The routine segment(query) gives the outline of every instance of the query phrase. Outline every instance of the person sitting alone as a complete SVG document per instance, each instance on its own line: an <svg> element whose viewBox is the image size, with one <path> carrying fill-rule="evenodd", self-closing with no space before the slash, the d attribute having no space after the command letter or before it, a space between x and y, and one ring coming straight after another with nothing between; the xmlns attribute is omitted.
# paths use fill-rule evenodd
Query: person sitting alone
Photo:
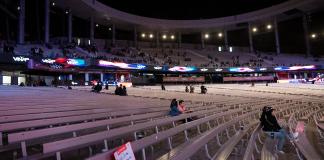
<svg viewBox="0 0 324 160"><path fill-rule="evenodd" d="M161 84L161 88L162 90L166 90L164 84Z"/></svg>
<svg viewBox="0 0 324 160"><path fill-rule="evenodd" d="M99 93L102 89L102 85L98 82L94 87L93 90L93 92Z"/></svg>
<svg viewBox="0 0 324 160"><path fill-rule="evenodd" d="M21 87L24 87L25 86L24 82L22 82L18 85Z"/></svg>
<svg viewBox="0 0 324 160"><path fill-rule="evenodd" d="M201 94L206 94L207 92L207 88L206 87L202 85L201 88Z"/></svg>
<svg viewBox="0 0 324 160"><path fill-rule="evenodd" d="M279 125L277 120L275 116L273 111L276 110L271 107L267 106L266 105L263 109L263 111L260 119L262 130L269 136L278 139L277 149L279 153L284 154L283 149L285 142L287 136L290 139L296 139L298 135L298 133L294 133L291 137L289 134L287 134L286 130Z"/></svg>

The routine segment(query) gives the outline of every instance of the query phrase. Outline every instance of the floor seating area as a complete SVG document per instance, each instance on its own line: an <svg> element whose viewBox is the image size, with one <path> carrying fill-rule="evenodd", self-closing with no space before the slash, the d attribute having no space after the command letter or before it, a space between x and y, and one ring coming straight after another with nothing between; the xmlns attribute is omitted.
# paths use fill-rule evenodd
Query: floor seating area
<svg viewBox="0 0 324 160"><path fill-rule="evenodd" d="M45 159L70 160L74 159L105 160L113 159L113 154L116 149L126 142L130 142L136 158L141 160L166 159L178 160L225 159L242 159L247 160L262 159L323 159L323 147L324 123L324 86L307 85L273 84L266 85L257 83L253 88L249 85L230 84L214 85L205 85L208 90L207 94L193 93L185 93L185 86L179 85L167 85L165 91L161 90L160 86L151 86L131 87L127 89L128 96L120 96L114 95L114 89L103 90L99 93L91 92L91 87L75 86L70 90L64 88L0 86L0 151L0 157L6 159ZM262 108L267 105L276 109L275 114L280 123L289 133L293 133L303 123L305 132L300 133L296 141L287 141L284 148L285 155L278 153L276 149L277 140L266 135L261 129L259 121ZM170 102L172 98L183 99L186 105L192 112L172 117L168 115ZM196 85L196 93L200 86Z"/></svg>

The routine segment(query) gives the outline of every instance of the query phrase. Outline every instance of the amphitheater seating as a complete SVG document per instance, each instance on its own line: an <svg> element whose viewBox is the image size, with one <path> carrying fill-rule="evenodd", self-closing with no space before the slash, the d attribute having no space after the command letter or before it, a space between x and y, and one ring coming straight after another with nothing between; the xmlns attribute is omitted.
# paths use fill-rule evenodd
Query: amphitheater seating
<svg viewBox="0 0 324 160"><path fill-rule="evenodd" d="M260 85L253 87L246 85L227 85L206 85L209 94L204 95L196 93L192 94L184 93L184 86L166 86L167 91L161 91L159 86L152 86L128 88L128 96L114 96L112 90L102 90L103 94L91 93L89 87L74 87L70 90L42 87L25 88L11 87L1 87L0 98L1 102L0 107L0 130L1 134L0 155L8 159L20 158L29 159L82 159L87 158L91 160L110 159L116 148L125 142L130 141L137 159L220 159L242 158L246 160L257 159L268 159L272 157L283 159L287 158L277 154L273 148L277 142L264 135L258 125L259 115L263 106L269 105L276 109L276 115L282 125L288 123L291 133L295 129L297 121L304 121L307 129L314 121L318 129L313 131L321 131L323 115L322 97L324 88L307 85L286 85L272 84L268 86ZM288 156L316 159L319 155L305 132L295 144L296 150L289 150ZM192 112L174 117L167 116L170 100L174 98L183 99ZM182 122L193 117L193 121Z"/></svg>

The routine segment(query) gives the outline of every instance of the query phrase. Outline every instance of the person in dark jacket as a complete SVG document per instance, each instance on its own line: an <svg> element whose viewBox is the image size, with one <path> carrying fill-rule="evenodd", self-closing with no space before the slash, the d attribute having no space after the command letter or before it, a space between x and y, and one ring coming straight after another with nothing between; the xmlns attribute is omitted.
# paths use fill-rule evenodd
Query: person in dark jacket
<svg viewBox="0 0 324 160"><path fill-rule="evenodd" d="M177 116L181 114L181 113L178 109L178 103L176 99L172 99L170 106L170 108L169 115L172 116Z"/></svg>
<svg viewBox="0 0 324 160"><path fill-rule="evenodd" d="M284 154L284 152L282 150L287 136L290 140L291 138L289 137L294 137L295 139L297 135L295 135L291 136L287 134L286 130L279 125L277 120L273 112L274 110L276 110L269 106L265 106L263 109L263 111L260 119L261 123L262 130L269 136L270 136L279 140L277 146L278 152Z"/></svg>

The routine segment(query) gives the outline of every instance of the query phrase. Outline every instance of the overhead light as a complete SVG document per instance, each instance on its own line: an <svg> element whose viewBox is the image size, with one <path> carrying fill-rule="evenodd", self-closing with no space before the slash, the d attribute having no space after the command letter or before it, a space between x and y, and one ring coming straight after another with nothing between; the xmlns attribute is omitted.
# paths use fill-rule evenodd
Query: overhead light
<svg viewBox="0 0 324 160"><path fill-rule="evenodd" d="M222 47L220 45L218 48L219 53L220 52L222 51Z"/></svg>
<svg viewBox="0 0 324 160"><path fill-rule="evenodd" d="M206 40L207 39L209 38L209 34L205 34L204 36Z"/></svg>
<svg viewBox="0 0 324 160"><path fill-rule="evenodd" d="M317 39L317 34L313 33L312 35L311 33L311 38L315 39L316 37Z"/></svg>
<svg viewBox="0 0 324 160"><path fill-rule="evenodd" d="M272 25L270 24L268 24L267 27L267 29L270 29L268 30L272 29Z"/></svg>
<svg viewBox="0 0 324 160"><path fill-rule="evenodd" d="M154 37L153 34L150 34L149 37L150 38L152 39Z"/></svg>
<svg viewBox="0 0 324 160"><path fill-rule="evenodd" d="M20 6L17 6L17 7L18 12L21 8Z"/></svg>
<svg viewBox="0 0 324 160"><path fill-rule="evenodd" d="M107 28L109 29L109 31L113 30L110 28L112 27Z"/></svg>
<svg viewBox="0 0 324 160"><path fill-rule="evenodd" d="M55 2L52 2L52 6L55 6L56 5Z"/></svg>
<svg viewBox="0 0 324 160"><path fill-rule="evenodd" d="M99 27L99 24L96 24L96 27Z"/></svg>
<svg viewBox="0 0 324 160"><path fill-rule="evenodd" d="M222 37L224 35L222 33L218 33L218 37Z"/></svg>
<svg viewBox="0 0 324 160"><path fill-rule="evenodd" d="M145 32L144 34L143 32L141 35L142 38L145 38L146 36Z"/></svg>
<svg viewBox="0 0 324 160"><path fill-rule="evenodd" d="M165 39L168 37L165 35L163 35L162 38Z"/></svg>
<svg viewBox="0 0 324 160"><path fill-rule="evenodd" d="M258 30L255 26L252 30L253 32L257 32Z"/></svg>
<svg viewBox="0 0 324 160"><path fill-rule="evenodd" d="M69 14L69 10L65 10L65 14Z"/></svg>
<svg viewBox="0 0 324 160"><path fill-rule="evenodd" d="M232 52L233 52L233 47L229 47L229 51Z"/></svg>
<svg viewBox="0 0 324 160"><path fill-rule="evenodd" d="M174 35L171 35L171 38L172 40L176 38L175 37Z"/></svg>

